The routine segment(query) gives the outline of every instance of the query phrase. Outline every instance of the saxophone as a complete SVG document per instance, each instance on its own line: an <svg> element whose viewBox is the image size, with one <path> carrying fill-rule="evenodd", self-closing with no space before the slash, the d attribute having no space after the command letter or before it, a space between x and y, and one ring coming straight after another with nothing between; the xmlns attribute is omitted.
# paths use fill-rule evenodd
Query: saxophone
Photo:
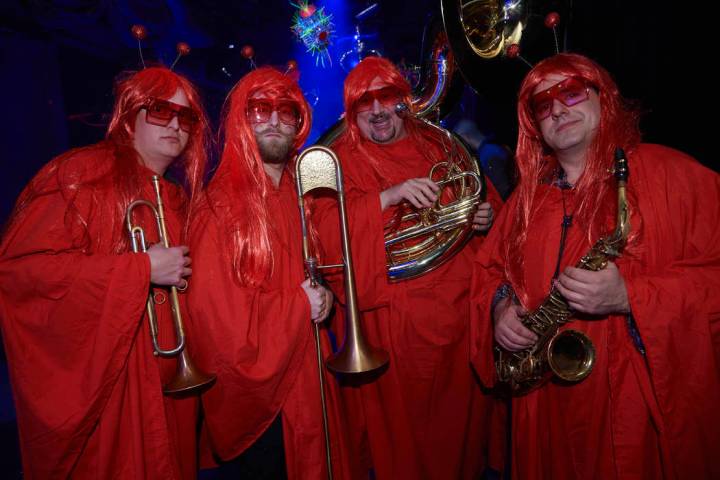
<svg viewBox="0 0 720 480"><path fill-rule="evenodd" d="M523 325L538 335L538 342L528 349L516 352L507 351L498 346L495 347L495 365L500 382L508 385L512 394L520 395L541 386L554 375L567 382L577 382L588 376L592 370L595 358L595 349L589 338L579 331L568 329L559 331L564 324L568 323L574 313L558 290L553 286L548 296L536 310L526 315L522 321ZM620 256L620 252L625 244L630 227L626 195L626 186L629 172L624 152L620 147L615 150L615 161L614 174L617 181L618 207L616 229L611 235L599 239L585 255L577 262L576 268L597 271L604 269L609 261Z"/></svg>

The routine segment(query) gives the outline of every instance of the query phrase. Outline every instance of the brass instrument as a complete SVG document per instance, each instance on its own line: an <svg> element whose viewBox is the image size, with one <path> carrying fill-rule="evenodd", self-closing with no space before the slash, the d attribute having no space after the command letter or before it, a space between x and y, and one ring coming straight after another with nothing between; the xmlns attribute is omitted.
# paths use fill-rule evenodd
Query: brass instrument
<svg viewBox="0 0 720 480"><path fill-rule="evenodd" d="M311 272L318 269L344 267L344 288L346 299L346 335L340 350L331 358L327 360L328 368L337 373L363 373L372 371L382 367L388 362L388 355L385 351L371 347L365 340L360 324L360 316L357 304L357 298L346 211L342 172L339 162L334 152L328 148L320 146L311 146L300 154L296 162L296 179L303 234L303 248L306 264L312 266ZM343 255L343 263L336 265L317 265L317 260L311 256L304 209L304 195L317 188L328 188L337 192Z"/></svg>
<svg viewBox="0 0 720 480"><path fill-rule="evenodd" d="M521 45L523 37L527 34L528 20L533 14L533 0L515 0L511 1L491 0L441 0L441 7L443 23L456 64L461 73L470 86L477 92L492 91L495 78L508 78L504 74L519 68L519 76L524 75L526 68L516 60L508 61L508 48L512 45Z"/></svg>
<svg viewBox="0 0 720 480"><path fill-rule="evenodd" d="M372 348L365 340L359 322L360 316L357 304L354 275L345 206L342 172L338 159L330 149L319 146L312 146L303 151L296 160L296 183L301 222L303 252L306 274L314 286L320 282L319 269L343 267L346 299L346 337L338 353L327 360L327 367L337 373L363 373L373 371L388 363L388 352ZM335 265L318 265L317 259L312 255L305 214L304 195L317 188L328 188L337 192L344 263ZM333 479L329 429L325 393L324 371L319 332L319 325L314 323L314 332L319 378L326 451L326 458L329 480Z"/></svg>
<svg viewBox="0 0 720 480"><path fill-rule="evenodd" d="M498 346L495 347L495 364L500 382L506 383L513 394L522 394L540 386L550 379L551 373L567 382L578 382L589 375L594 365L595 351L591 340L581 332L569 329L559 331L562 326L570 321L573 312L557 289L553 286L550 293L537 310L530 313L522 319L522 323L539 336L537 343L526 350L515 352L507 351ZM599 239L579 261L576 268L594 271L602 270L610 260L619 257L630 229L630 225L626 196L626 185L629 172L623 149L617 148L615 154L615 165L614 172L617 182L618 208L616 229L611 235Z"/></svg>
<svg viewBox="0 0 720 480"><path fill-rule="evenodd" d="M414 92L411 103L414 114L410 121L420 121L430 128L438 131L448 158L434 167L429 177L450 189L452 200L446 205L436 203L433 207L414 211L395 219L385 227L388 274L390 282L418 277L440 266L458 252L473 235L471 220L475 209L485 195L484 178L472 151L459 136L432 123L428 119L439 120L449 109L450 91L454 81L454 71L459 70L467 82L477 91L489 90L488 82L498 75L484 74L490 65L494 70L521 67L516 60L505 62L508 46L521 43L531 13L530 0L503 2L499 0L441 0L443 30L433 37L429 50L430 54L423 71L424 83ZM345 130L344 121L339 121L323 134L317 144L331 147ZM401 113L409 110L406 106L402 106Z"/></svg>
<svg viewBox="0 0 720 480"><path fill-rule="evenodd" d="M409 213L402 214L385 227L385 243L389 281L397 281L414 278L429 272L440 266L459 252L472 237L472 219L478 205L485 195L485 184L484 177L475 158L465 144L451 132L442 128L423 118L415 116L413 121L420 121L428 128L436 131L445 151L447 160L433 164L428 177L441 188L438 199L432 207L417 209L413 208ZM444 190L449 187L451 199L448 204L441 204ZM399 104L395 111L402 116L408 115L406 104Z"/></svg>
<svg viewBox="0 0 720 480"><path fill-rule="evenodd" d="M149 292L147 303L147 311L154 356L164 357L177 357L177 370L174 378L163 387L163 394L174 394L189 393L212 383L215 379L215 375L209 375L202 372L194 365L185 348L186 344L186 338L180 310L177 288L173 285L170 289L170 302L177 342L173 349L163 350L158 343L158 330L157 317L155 309L156 302L152 290ZM152 175L152 181L156 195L156 204L143 199L133 201L128 207L126 213L126 226L131 239L132 248L135 253L147 251L144 229L138 225L133 225L132 215L136 207L143 206L148 207L154 214L157 225L159 239L165 248L169 248L168 236L165 223L164 210L160 190L160 181L158 175Z"/></svg>
<svg viewBox="0 0 720 480"><path fill-rule="evenodd" d="M417 277L433 270L454 256L473 237L472 218L477 207L485 198L485 182L483 174L472 151L459 136L429 121L433 116L439 120L443 113L441 109L447 102L455 70L460 70L467 82L478 91L486 78L482 75L479 63L504 57L508 46L520 43L529 10L526 1L502 2L495 0L441 0L441 7L444 30L436 35L431 46L429 60L424 68L425 84L419 88L412 101L415 120L423 122L425 126L438 132L446 155L446 160L433 166L428 177L442 187L450 187L452 200L443 206L439 199L433 207L412 211L386 227L385 243L388 261L388 275L391 282ZM407 112L408 108L401 103L399 112Z"/></svg>
<svg viewBox="0 0 720 480"><path fill-rule="evenodd" d="M451 258L469 241L473 233L471 220L478 205L485 195L485 179L472 151L459 136L432 123L427 118L440 113L440 108L451 82L454 66L445 35L441 33L433 43L429 82L422 86L411 102L416 113L410 113L407 104L401 103L396 106L396 113L437 132L447 159L434 165L429 173L429 178L450 192L451 201L443 206L438 199L433 207L416 210L398 216L385 227L385 245L387 256L388 279L392 282L418 277L438 267ZM344 122L336 125L323 135L318 143L329 147L344 132Z"/></svg>

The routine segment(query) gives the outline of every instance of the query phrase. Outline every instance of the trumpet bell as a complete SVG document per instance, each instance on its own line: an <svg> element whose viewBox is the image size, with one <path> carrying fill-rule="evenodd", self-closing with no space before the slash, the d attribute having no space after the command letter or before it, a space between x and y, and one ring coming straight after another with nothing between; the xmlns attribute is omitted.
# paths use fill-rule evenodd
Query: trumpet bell
<svg viewBox="0 0 720 480"><path fill-rule="evenodd" d="M185 393L193 393L213 384L216 379L216 375L208 375L195 366L191 359L187 354L185 350L178 356L176 373L172 380L163 386L163 393L167 395L177 395Z"/></svg>

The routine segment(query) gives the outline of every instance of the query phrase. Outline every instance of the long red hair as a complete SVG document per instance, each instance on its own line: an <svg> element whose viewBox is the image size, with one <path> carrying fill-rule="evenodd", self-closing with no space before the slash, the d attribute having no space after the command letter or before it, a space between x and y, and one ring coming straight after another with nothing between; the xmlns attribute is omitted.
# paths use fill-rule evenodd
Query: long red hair
<svg viewBox="0 0 720 480"><path fill-rule="evenodd" d="M115 87L115 106L106 137L117 149L127 154L118 156L115 166L118 174L129 173L138 166L138 158L132 146L135 117L148 97L170 99L179 89L185 92L191 108L199 115L200 120L189 137L188 143L182 154L172 165L171 169L181 171L187 189L192 199L201 191L207 160L207 150L209 146L210 133L209 122L198 92L189 80L165 67L151 67L140 71L118 81ZM129 186L120 179L117 186L120 191L126 190ZM127 175L134 180L135 176Z"/></svg>
<svg viewBox="0 0 720 480"><path fill-rule="evenodd" d="M133 148L133 132L136 115L148 97L170 99L179 88L184 91L191 106L201 119L189 137L187 146L171 168L179 170L190 199L194 199L201 188L207 160L207 152L210 136L209 123L197 90L189 80L165 67L151 67L138 72L122 74L115 87L115 102L105 141L95 145L72 150L56 158L41 170L20 196L8 226L21 219L27 205L37 197L59 191L68 204L64 221L75 236L74 240L78 247L85 249L91 248L86 226L87 221L75 206L75 200L81 187L92 187L110 183L117 194L118 201L114 208L115 212L108 220L113 232L121 232L126 207L139 197L144 187L139 155ZM76 170L73 160L82 156L111 160L98 163L82 172ZM118 235L113 249L118 254L127 251L130 245L126 235ZM191 213L186 207L186 216Z"/></svg>
<svg viewBox="0 0 720 480"><path fill-rule="evenodd" d="M224 140L224 147L217 171L208 187L208 196L211 206L226 228L226 247L223 253L233 268L237 280L241 285L257 286L271 274L273 260L269 234L270 213L266 209L266 198L269 190L273 187L271 181L265 172L252 125L248 119L246 110L249 98L261 92L271 97L291 99L298 104L300 116L300 122L293 147L296 151L303 145L310 131L311 121L311 111L297 83L290 77L270 67L261 67L249 73L238 82L229 94L224 106L221 136ZM288 172L292 175L292 168L288 168Z"/></svg>
<svg viewBox="0 0 720 480"><path fill-rule="evenodd" d="M575 186L578 203L574 213L574 218L579 227L588 231L588 238L592 239L597 234L602 222L616 205L597 199L605 199L610 190L615 188L609 170L613 165L615 148L620 147L630 152L640 141L639 120L639 111L622 97L615 82L605 69L587 57L576 54L562 53L544 60L536 65L528 74L521 85L517 107L518 111L519 128L516 159L520 182L515 193L518 197L514 224L506 255L506 265L512 266L508 273L512 278L511 271L517 271L522 260L519 254L526 239L527 230L533 210L533 201L538 184L551 176L554 169L558 167L557 159L542 138L541 132L532 112L530 100L536 87L550 74L581 77L594 88L599 97L601 112L598 130L587 154L584 170Z"/></svg>

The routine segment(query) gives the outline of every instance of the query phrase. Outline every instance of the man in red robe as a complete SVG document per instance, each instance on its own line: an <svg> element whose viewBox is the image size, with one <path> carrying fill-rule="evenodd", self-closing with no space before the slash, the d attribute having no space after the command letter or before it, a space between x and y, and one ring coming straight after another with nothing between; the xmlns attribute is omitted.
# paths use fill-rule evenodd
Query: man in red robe
<svg viewBox="0 0 720 480"><path fill-rule="evenodd" d="M358 385L343 388L344 398L353 421L351 434L357 455L369 450L366 467L373 469L377 479L413 478L420 479L478 478L485 466L490 400L481 392L470 367L468 346L469 310L468 294L472 259L482 237L475 233L469 243L449 261L417 278L389 283L384 244L384 227L399 209L409 204L416 208L430 207L437 198L438 185L428 178L432 166L447 159L448 138L408 114L402 115L395 110L399 102L409 105L410 87L391 62L381 58L370 57L363 60L347 77L344 88L345 132L333 146L342 164L350 214L351 237L363 327L369 343L387 351L390 357L388 367ZM488 201L480 205L472 219L476 233L484 232L490 227L493 213L502 206L498 193L488 184ZM320 236L329 257L334 249L331 228L324 228Z"/></svg>
<svg viewBox="0 0 720 480"><path fill-rule="evenodd" d="M497 379L493 359L493 339L507 351L525 350L539 338L521 322L523 313L537 309L554 284L574 312L569 328L582 332L594 343L595 361L589 376L576 384L554 380L512 400L512 477L525 479L648 478L720 478L717 456L720 439L720 386L718 352L720 321L720 177L684 154L659 145L640 144L637 113L628 107L608 73L589 58L562 53L537 64L522 83L518 107L520 127L517 158L521 181L476 259L473 291L474 312L472 353L474 365L484 384L491 387ZM621 256L598 272L573 267L598 239L613 232L618 216L618 193L612 171L616 147L624 148L629 168L627 194L630 216L630 233ZM499 287L496 294L488 293L487 286Z"/></svg>
<svg viewBox="0 0 720 480"><path fill-rule="evenodd" d="M147 68L119 82L114 110L105 142L66 153L48 163L22 192L0 246L0 319L16 406L25 478L120 478L191 479L197 475L196 448L197 397L176 399L162 395L162 385L175 374L175 360L154 357L145 310L149 292L156 298L160 346L168 350L175 342L167 286L185 286L190 274L188 248L180 245L190 202L182 187L160 178L167 228L171 249L155 244L145 253L133 253L124 223L126 207L135 199L156 201L151 176L162 176L173 162L182 167L192 194L199 188L206 159L205 145L208 129L198 93L188 80L165 68ZM148 244L159 241L154 216L144 206L134 214L134 221L145 228ZM180 311L184 313L184 295L180 295Z"/></svg>
<svg viewBox="0 0 720 480"><path fill-rule="evenodd" d="M205 394L202 401L209 441L217 457L226 461L235 458L255 442L279 415L281 415L288 478L313 479L327 478L327 471L317 362L311 321L322 322L332 308L332 294L322 286L314 287L305 279L300 218L294 180L294 156L310 131L310 109L297 84L289 77L267 66L249 73L233 89L228 98L223 126L224 148L218 169L209 186L192 228L191 243L195 261L194 280L190 292L193 325L207 340L198 356L200 364L218 374L217 384ZM345 430L339 426L337 392L328 381L329 425L334 478L350 478L341 438ZM322 334L324 357L329 353L328 335Z"/></svg>

